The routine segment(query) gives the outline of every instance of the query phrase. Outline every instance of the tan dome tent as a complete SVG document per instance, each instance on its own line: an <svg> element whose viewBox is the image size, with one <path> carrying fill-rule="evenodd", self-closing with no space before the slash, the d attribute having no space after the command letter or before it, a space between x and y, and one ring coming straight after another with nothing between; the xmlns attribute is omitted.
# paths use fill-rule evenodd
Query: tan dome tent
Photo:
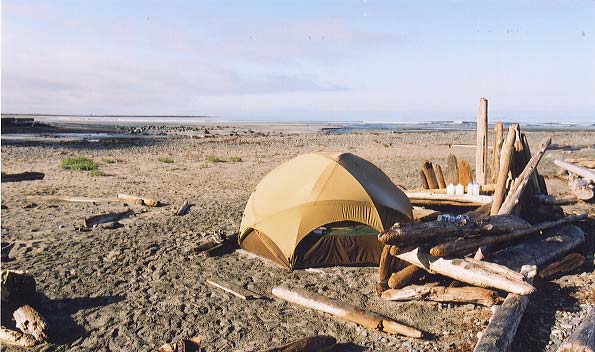
<svg viewBox="0 0 595 352"><path fill-rule="evenodd" d="M346 264L367 264L378 263L382 247L376 235L396 222L411 222L413 218L410 201L402 191L375 165L351 153L313 153L301 155L280 165L261 180L247 202L240 228L239 243L242 248L272 260L288 268ZM315 235L322 226L346 221L366 225L375 230L367 235Z"/></svg>

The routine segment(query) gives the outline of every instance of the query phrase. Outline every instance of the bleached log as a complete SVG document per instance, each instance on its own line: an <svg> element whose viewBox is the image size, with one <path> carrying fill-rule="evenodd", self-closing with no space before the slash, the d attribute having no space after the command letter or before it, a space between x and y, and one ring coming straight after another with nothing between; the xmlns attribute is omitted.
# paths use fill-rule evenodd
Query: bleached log
<svg viewBox="0 0 595 352"><path fill-rule="evenodd" d="M569 187L573 193L577 198L582 200L587 201L593 198L595 194L593 189L589 182L584 179L574 175L575 174L569 174Z"/></svg>
<svg viewBox="0 0 595 352"><path fill-rule="evenodd" d="M547 190L542 190L541 185L539 181L539 172L535 169L530 176L530 181L532 185L533 194L547 194ZM521 135L521 143L522 143L526 161L528 162L531 158L531 154L530 147L526 136L523 132Z"/></svg>
<svg viewBox="0 0 595 352"><path fill-rule="evenodd" d="M574 225L565 225L547 230L542 235L537 235L530 239L499 251L487 257L486 260L505 266L514 270L519 270L525 264L541 267L557 259L574 250L585 241L584 231L579 227Z"/></svg>
<svg viewBox="0 0 595 352"><path fill-rule="evenodd" d="M588 169L595 169L595 159L589 158L567 158L563 161L573 164L575 164Z"/></svg>
<svg viewBox="0 0 595 352"><path fill-rule="evenodd" d="M400 245L424 242L431 239L454 237L464 237L472 235L482 235L486 236L492 234L505 233L517 230L527 229L532 226L524 220L514 216L507 215L505 216L495 216L483 217L475 219L466 219L456 222L449 222L437 221L422 223L405 224L397 223L387 230L378 235L379 241L388 244Z"/></svg>
<svg viewBox="0 0 595 352"><path fill-rule="evenodd" d="M554 164L570 172L580 176L585 179L590 181L595 182L595 170L589 169L575 164L560 160L554 160Z"/></svg>
<svg viewBox="0 0 595 352"><path fill-rule="evenodd" d="M496 236L486 236L478 238L468 238L445 243L435 246L430 249L430 253L435 256L458 256L470 253L478 249L479 247L495 245L509 242L520 239L529 235L552 228L574 222L581 221L587 219L587 214L581 214L579 215L571 215L555 221L541 223L527 228L514 231L509 233Z"/></svg>
<svg viewBox="0 0 595 352"><path fill-rule="evenodd" d="M487 183L486 180L488 157L488 138L487 134L488 130L488 99L481 97L477 116L476 131L477 142L476 153L476 180L481 185Z"/></svg>
<svg viewBox="0 0 595 352"><path fill-rule="evenodd" d="M500 165L500 155L503 142L503 122L496 122L494 129L493 147L492 151L493 155L492 156L492 161L490 171L490 183L496 183L498 176Z"/></svg>
<svg viewBox="0 0 595 352"><path fill-rule="evenodd" d="M511 160L513 152L513 147L516 136L516 131L518 128L518 124L512 124L509 128L507 136L502 148L500 159L500 166L498 176L496 183L496 187L494 191L492 205L490 213L492 215L496 215L501 207L506 191L506 183L510 169Z"/></svg>
<svg viewBox="0 0 595 352"><path fill-rule="evenodd" d="M537 166L543 155L551 143L551 138L548 137L540 146L539 150L533 155L523 171L516 180L511 190L498 211L498 215L510 214L515 206L519 201L528 182L531 175Z"/></svg>
<svg viewBox="0 0 595 352"><path fill-rule="evenodd" d="M262 296L244 288L229 282L223 280L217 279L212 278L205 281L212 286L219 288L240 298L244 300L254 299L258 299L262 298Z"/></svg>
<svg viewBox="0 0 595 352"><path fill-rule="evenodd" d="M14 346L23 347L31 347L36 345L37 341L30 335L21 333L21 332L14 330L1 326L0 329L0 345L6 344Z"/></svg>
<svg viewBox="0 0 595 352"><path fill-rule="evenodd" d="M136 213L130 209L122 212L118 212L98 215L83 219L83 226L89 228L103 223L114 222L124 218L130 217L132 215Z"/></svg>
<svg viewBox="0 0 595 352"><path fill-rule="evenodd" d="M581 267L585 261L585 257L577 253L573 253L568 255L561 260L550 264L541 270L539 272L539 276L543 279L549 279L557 277L573 271Z"/></svg>
<svg viewBox="0 0 595 352"><path fill-rule="evenodd" d="M568 338L561 344L557 350L557 352L595 352L595 309L592 308L582 322Z"/></svg>
<svg viewBox="0 0 595 352"><path fill-rule="evenodd" d="M177 216L181 216L185 214L188 210L190 206L190 203L187 201L189 200L184 200L184 201L181 207L177 210L176 214Z"/></svg>
<svg viewBox="0 0 595 352"><path fill-rule="evenodd" d="M329 351L335 347L336 343L336 338L331 336L323 335L315 335L295 340L283 345L266 351L267 352L304 352L317 351L324 352Z"/></svg>
<svg viewBox="0 0 595 352"><path fill-rule="evenodd" d="M43 201L58 201L80 203L94 203L115 202L122 202L122 200L118 198L114 197L89 197L67 196L52 195L48 196L28 196L27 199Z"/></svg>
<svg viewBox="0 0 595 352"><path fill-rule="evenodd" d="M425 175L423 171L424 170L420 170L419 172L419 176L422 189L429 189L429 185Z"/></svg>
<svg viewBox="0 0 595 352"><path fill-rule="evenodd" d="M19 308L13 313L13 317L16 323L16 327L21 330L25 334L29 334L36 340L40 342L44 341L47 337L46 330L47 332L47 324L44 318L35 309L28 305L24 305Z"/></svg>
<svg viewBox="0 0 595 352"><path fill-rule="evenodd" d="M159 205L159 201L155 199L130 195L124 194L119 194L116 196L120 199L122 199L135 204L146 205L146 206L155 207Z"/></svg>
<svg viewBox="0 0 595 352"><path fill-rule="evenodd" d="M446 176L445 174L447 186L449 184L457 185L459 183L459 179L458 162L456 156L453 154L449 154L447 163L446 174Z"/></svg>
<svg viewBox="0 0 595 352"><path fill-rule="evenodd" d="M392 289L398 289L404 287L408 285L422 276L426 272L418 267L414 265L409 265L399 271L392 273L388 281L388 287Z"/></svg>
<svg viewBox="0 0 595 352"><path fill-rule="evenodd" d="M480 338L474 349L474 352L495 352L508 351L513 340L516 334L517 329L528 303L530 297L511 293L509 293L502 305L497 309L491 318L489 323ZM522 268L521 272L528 284L532 283L534 277L536 273L536 267L527 265Z"/></svg>
<svg viewBox="0 0 595 352"><path fill-rule="evenodd" d="M384 291L381 296L384 300L399 301L426 300L440 302L469 303L477 304L487 306L492 306L498 303L498 295L495 291L477 287L450 287L427 285L422 286L418 285L412 285L399 289L389 289Z"/></svg>
<svg viewBox="0 0 595 352"><path fill-rule="evenodd" d="M355 306L347 303L338 301L319 294L302 289L297 288L292 290L281 287L276 287L272 289L273 295L289 302L320 311L333 315L346 320L354 322L367 328L374 329L393 334L399 334L410 337L421 338L423 335L422 331L397 322L381 315Z"/></svg>
<svg viewBox="0 0 595 352"><path fill-rule="evenodd" d="M436 164L435 167L434 167L438 183L440 189L446 189L447 185L444 177L442 169L440 165Z"/></svg>
<svg viewBox="0 0 595 352"><path fill-rule="evenodd" d="M417 248L411 251L397 255L398 258L415 265L431 273L436 273L476 286L488 288L494 288L513 293L525 295L534 292L535 288L522 280L522 275L507 268L501 265L485 262L475 260L471 258L457 259L446 259L432 256L424 249Z"/></svg>
<svg viewBox="0 0 595 352"><path fill-rule="evenodd" d="M492 197L485 195L474 196L470 195L453 195L443 194L432 192L412 192L406 191L405 193L410 200L412 204L419 205L417 204L422 204L426 201L435 202L449 202L456 203L462 205L466 205L470 206L487 204L492 202Z"/></svg>

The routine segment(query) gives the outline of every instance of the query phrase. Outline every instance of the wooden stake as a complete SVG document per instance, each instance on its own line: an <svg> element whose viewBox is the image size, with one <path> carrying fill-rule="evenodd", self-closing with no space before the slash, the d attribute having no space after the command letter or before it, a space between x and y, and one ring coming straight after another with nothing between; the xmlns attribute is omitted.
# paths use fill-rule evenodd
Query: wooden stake
<svg viewBox="0 0 595 352"><path fill-rule="evenodd" d="M425 271L414 265L409 265L397 272L392 274L388 280L388 284L389 288L394 289L398 289L406 286L413 282L419 278L424 275Z"/></svg>
<svg viewBox="0 0 595 352"><path fill-rule="evenodd" d="M391 274L392 264L392 257L390 254L391 245L385 245L382 250L379 264L378 279L376 286L376 293L379 297L383 291L388 288L388 280Z"/></svg>
<svg viewBox="0 0 595 352"><path fill-rule="evenodd" d="M13 317L16 323L16 327L22 331L23 333L31 335L36 340L40 342L44 341L47 337L46 332L47 328L47 324L45 320L35 309L28 305L24 305L19 308L13 313Z"/></svg>
<svg viewBox="0 0 595 352"><path fill-rule="evenodd" d="M488 126L488 101L485 97L480 99L476 128L477 139L476 158L476 180L480 185L487 184L486 179L488 156L488 138L487 134Z"/></svg>
<svg viewBox="0 0 595 352"><path fill-rule="evenodd" d="M496 122L494 129L493 151L490 176L490 183L496 183L498 176L500 164L500 158L501 150L503 142L503 122Z"/></svg>
<svg viewBox="0 0 595 352"><path fill-rule="evenodd" d="M239 286L223 280L217 279L207 279L206 282L211 285L215 287L219 288L234 295L235 296L240 298L244 300L253 299L259 299L263 297L251 291Z"/></svg>
<svg viewBox="0 0 595 352"><path fill-rule="evenodd" d="M506 182L510 168L510 165L516 133L515 132L518 127L518 124L512 124L509 128L506 140L503 145L500 158L500 166L492 203L490 214L495 216L498 212L504 199L506 188Z"/></svg>
<svg viewBox="0 0 595 352"><path fill-rule="evenodd" d="M454 279L463 282L477 286L489 288L494 288L514 293L525 295L534 292L534 287L523 281L521 275L501 265L478 261L471 258L455 259L450 260L431 256L426 250L418 248L411 251L397 255L398 258L415 265L431 273L437 273Z"/></svg>
<svg viewBox="0 0 595 352"><path fill-rule="evenodd" d="M583 321L575 330L566 341L563 342L557 350L557 352L595 352L595 309L591 308L590 312L586 316Z"/></svg>
<svg viewBox="0 0 595 352"><path fill-rule="evenodd" d="M439 188L441 189L445 189L447 185L446 184L445 179L443 174L442 169L440 165L436 164L435 166L435 170Z"/></svg>
<svg viewBox="0 0 595 352"><path fill-rule="evenodd" d="M6 344L14 346L23 347L31 347L37 344L37 342L31 335L20 333L22 332L17 331L1 326L0 329L0 344Z"/></svg>
<svg viewBox="0 0 595 352"><path fill-rule="evenodd" d="M495 312L486 328L475 347L473 352L494 352L509 351L516 332L530 297L511 293L507 295L503 304ZM536 273L536 266L524 266L521 272L528 284L531 284Z"/></svg>
<svg viewBox="0 0 595 352"><path fill-rule="evenodd" d="M563 258L561 261L555 262L550 264L546 267L539 271L539 276L543 279L550 279L558 277L571 272L581 267L585 261L585 257L577 253L572 253Z"/></svg>
<svg viewBox="0 0 595 352"><path fill-rule="evenodd" d="M423 335L422 331L397 322L374 312L368 311L350 304L334 300L319 294L302 289L290 289L279 287L272 288L273 295L286 301L320 311L333 315L346 320L354 322L367 328L374 329L393 334L399 334L410 337L421 338Z"/></svg>
<svg viewBox="0 0 595 352"><path fill-rule="evenodd" d="M435 189L439 188L437 178L434 171L432 163L427 160L422 163L422 170L428 183L430 189Z"/></svg>
<svg viewBox="0 0 595 352"><path fill-rule="evenodd" d="M465 186L466 186L470 183L473 182L471 167L470 163L464 160L458 160L459 179L459 183Z"/></svg>
<svg viewBox="0 0 595 352"><path fill-rule="evenodd" d="M452 154L449 154L448 159L446 171L446 181L447 185L450 184L456 185L459 183L459 179L458 162L456 156Z"/></svg>
<svg viewBox="0 0 595 352"><path fill-rule="evenodd" d="M498 211L498 215L510 214L515 206L519 201L528 182L530 176L533 172L547 149L551 143L551 138L548 137L540 146L539 150L533 155L523 171L516 180L511 190Z"/></svg>
<svg viewBox="0 0 595 352"><path fill-rule="evenodd" d="M336 338L331 336L323 335L316 335L298 339L283 345L266 351L267 352L304 352L317 351L324 352L332 350L336 344Z"/></svg>
<svg viewBox="0 0 595 352"><path fill-rule="evenodd" d="M537 170L534 170L530 177L531 178L530 183L531 181L532 189L534 194L538 194L547 193L547 192L548 191L544 192L541 190L541 186L539 180L539 174ZM523 145L523 150L525 154L525 160L529 161L531 158L530 146L529 146L527 138L525 134L523 134L525 133L521 134L521 141Z"/></svg>
<svg viewBox="0 0 595 352"><path fill-rule="evenodd" d="M422 169L421 171L420 169L419 174L419 175L421 186L424 189L429 189L429 185L425 175Z"/></svg>
<svg viewBox="0 0 595 352"><path fill-rule="evenodd" d="M451 287L424 285L425 286L412 285L401 289L389 289L383 292L381 297L386 300L397 301L425 300L441 302L470 303L488 306L492 306L499 302L498 295L495 291L477 287Z"/></svg>

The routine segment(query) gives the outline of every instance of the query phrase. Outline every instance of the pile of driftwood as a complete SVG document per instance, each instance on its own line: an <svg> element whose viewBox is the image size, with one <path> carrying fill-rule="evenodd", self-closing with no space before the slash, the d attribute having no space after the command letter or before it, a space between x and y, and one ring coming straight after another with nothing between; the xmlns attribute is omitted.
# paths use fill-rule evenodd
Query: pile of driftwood
<svg viewBox="0 0 595 352"><path fill-rule="evenodd" d="M568 182L570 189L577 198L584 201L589 201L593 199L595 195L594 189L595 183L595 160L568 159L564 161L560 160L556 160L553 162L568 174Z"/></svg>
<svg viewBox="0 0 595 352"><path fill-rule="evenodd" d="M4 344L22 347L32 347L39 343L44 342L47 338L47 324L44 318L35 308L39 303L39 298L36 289L36 284L32 275L25 272L9 270L2 270L1 275L2 326L0 328L0 342ZM12 320L14 320L14 324L18 330L7 327L13 324L10 320L8 313L12 312Z"/></svg>
<svg viewBox="0 0 595 352"><path fill-rule="evenodd" d="M532 281L537 273L543 278L549 278L578 269L586 259L578 253L567 254L575 250L585 239L583 231L572 223L587 219L586 214L564 216L562 210L548 197L544 180L535 169L551 142L550 137L543 141L535 153L531 155L527 141L518 124L510 125L506 139L502 139L503 124L497 123L495 129L491 177L487 178L487 100L482 98L478 120L478 136L476 168L476 180L483 185L493 181L493 194L489 202L474 211L459 215L440 215L436 221L398 224L378 235L379 240L385 244L380 261L376 293L387 301L428 300L442 302L469 303L491 306L503 301L476 345L475 351L503 351L509 349L531 293L535 291ZM438 166L438 187L455 181L455 173L461 179L460 164L452 154L447 169L447 180L440 181L442 169ZM441 275L454 280L452 285L423 284L421 279L429 274ZM430 189L434 175L431 163L425 162L421 171ZM502 291L509 293L506 297L499 297ZM454 164L460 168L454 173ZM467 172L463 172L463 177L468 177Z"/></svg>

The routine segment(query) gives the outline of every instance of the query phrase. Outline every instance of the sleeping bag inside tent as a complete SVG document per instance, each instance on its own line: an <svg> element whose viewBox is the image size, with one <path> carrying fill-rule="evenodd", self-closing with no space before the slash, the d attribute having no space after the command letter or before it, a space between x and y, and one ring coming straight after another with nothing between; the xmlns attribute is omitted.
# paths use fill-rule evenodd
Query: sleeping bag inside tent
<svg viewBox="0 0 595 352"><path fill-rule="evenodd" d="M413 222L412 208L408 197L381 170L371 163L351 153L312 153L298 156L280 165L263 178L249 198L242 219L238 240L241 248L272 260L289 269L333 265L378 264L383 245L377 240L378 233L398 222Z"/></svg>

